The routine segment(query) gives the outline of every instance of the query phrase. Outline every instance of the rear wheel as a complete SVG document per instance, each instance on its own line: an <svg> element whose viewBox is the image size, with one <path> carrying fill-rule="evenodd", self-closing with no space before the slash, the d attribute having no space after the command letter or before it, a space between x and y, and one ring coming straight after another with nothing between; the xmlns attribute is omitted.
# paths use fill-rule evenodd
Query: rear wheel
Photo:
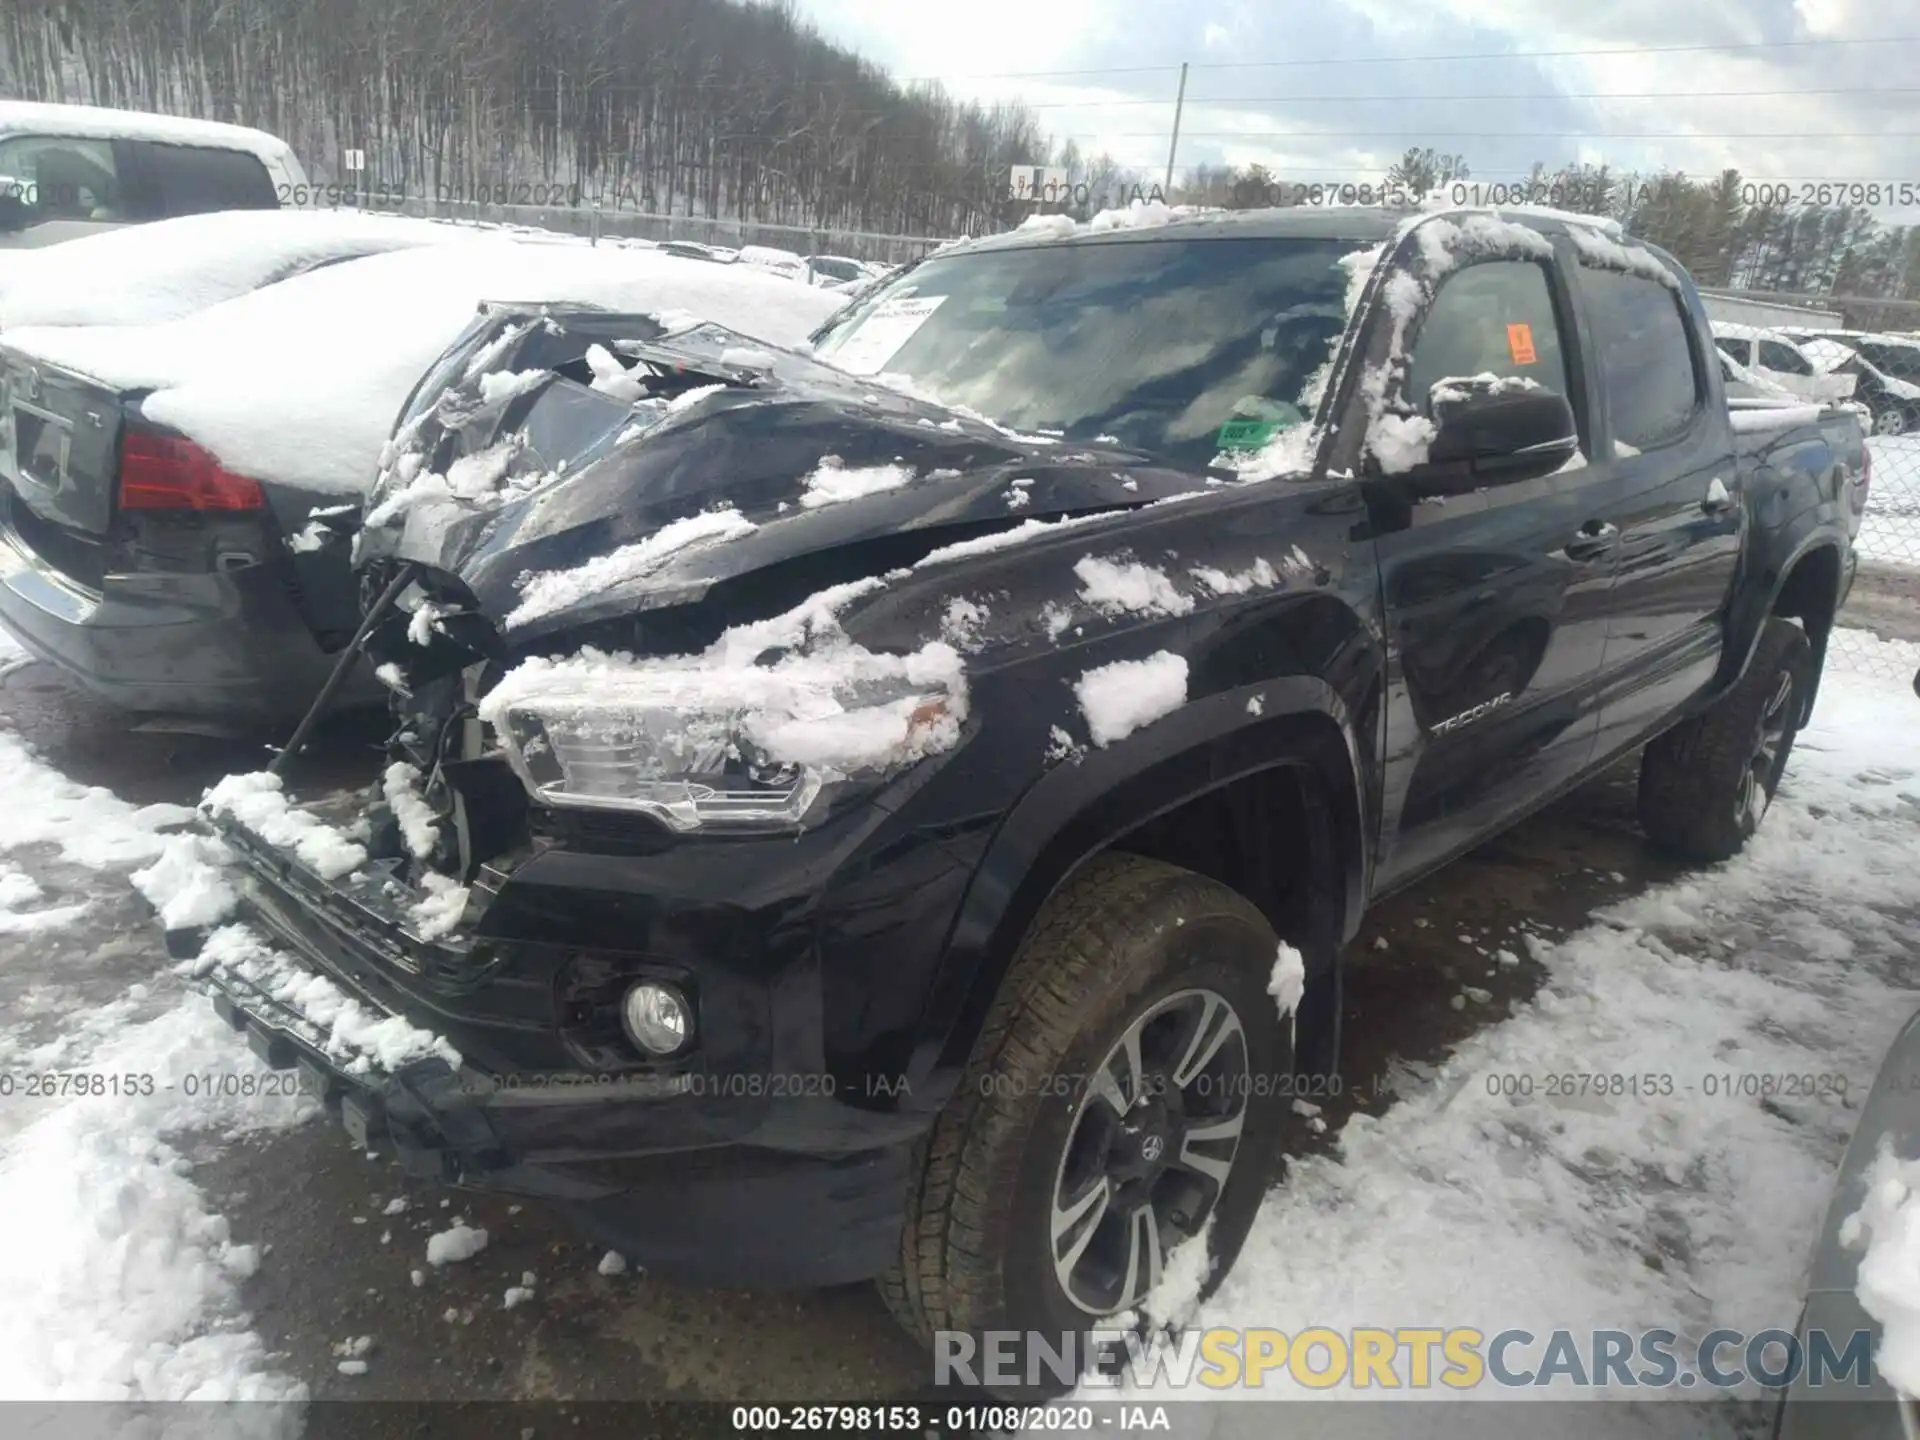
<svg viewBox="0 0 1920 1440"><path fill-rule="evenodd" d="M1813 652L1805 633L1792 622L1770 617L1744 676L1709 709L1651 741L1643 754L1639 785L1639 811L1643 829L1655 843L1698 859L1721 860L1736 854L1756 830L1775 793L1803 716L1813 676Z"/></svg>
<svg viewBox="0 0 1920 1440"><path fill-rule="evenodd" d="M1276 1154L1293 1066L1292 1029L1267 991L1279 942L1259 911L1236 892L1204 877L1155 861L1116 855L1097 858L1047 906L1016 957L959 1089L931 1132L919 1184L911 1197L899 1269L880 1283L891 1309L925 1342L937 1331L1019 1331L1014 1390L1056 1391L1072 1382L1025 1358L1033 1340L1085 1362L1088 1333L1120 1316L1165 1304L1155 1291L1179 1246L1206 1245L1199 1295L1207 1293L1236 1258L1267 1187Z"/></svg>

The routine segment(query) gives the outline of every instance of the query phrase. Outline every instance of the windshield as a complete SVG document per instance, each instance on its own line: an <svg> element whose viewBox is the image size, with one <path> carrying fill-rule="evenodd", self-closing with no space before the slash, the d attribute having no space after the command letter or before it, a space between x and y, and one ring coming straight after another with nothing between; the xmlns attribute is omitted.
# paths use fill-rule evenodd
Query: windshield
<svg viewBox="0 0 1920 1440"><path fill-rule="evenodd" d="M969 408L1011 428L1085 441L1107 438L1201 469L1223 449L1254 448L1277 431L1310 419L1302 394L1345 328L1347 273L1339 263L1355 241L1233 238L1160 240L1047 246L932 259L860 303L818 343L818 358L856 374L885 376L940 402Z"/></svg>

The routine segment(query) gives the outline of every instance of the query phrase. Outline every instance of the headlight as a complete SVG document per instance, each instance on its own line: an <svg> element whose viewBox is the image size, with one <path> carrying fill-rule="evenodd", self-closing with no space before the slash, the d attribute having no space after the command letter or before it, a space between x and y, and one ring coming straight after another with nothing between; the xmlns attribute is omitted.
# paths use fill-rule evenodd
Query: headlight
<svg viewBox="0 0 1920 1440"><path fill-rule="evenodd" d="M611 698L543 695L507 705L495 719L507 757L535 799L557 807L634 811L653 816L676 831L734 827L760 829L797 825L827 792L882 781L956 738L964 704L941 689L902 685L852 694L816 713L769 715L763 710L701 715L666 707L632 707Z"/></svg>

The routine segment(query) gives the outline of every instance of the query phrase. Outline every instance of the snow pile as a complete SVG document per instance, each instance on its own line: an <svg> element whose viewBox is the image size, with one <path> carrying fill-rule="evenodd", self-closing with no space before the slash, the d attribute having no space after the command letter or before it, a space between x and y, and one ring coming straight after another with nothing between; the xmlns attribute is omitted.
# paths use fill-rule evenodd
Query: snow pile
<svg viewBox="0 0 1920 1440"><path fill-rule="evenodd" d="M1268 993L1274 997L1282 1019L1294 1015L1304 994L1306 979L1303 956L1295 947L1283 941L1279 944L1276 958L1270 974Z"/></svg>
<svg viewBox="0 0 1920 1440"><path fill-rule="evenodd" d="M206 446L235 471L321 491L357 494L374 480L393 419L419 378L489 299L591 303L630 313L682 308L767 344L796 345L839 307L836 297L742 266L723 266L647 251L483 236L459 244L418 247L332 265L161 325L9 329L8 343L118 387L152 388L144 412Z"/></svg>
<svg viewBox="0 0 1920 1440"><path fill-rule="evenodd" d="M869 579L825 590L783 615L731 628L700 655L645 658L586 649L567 659L530 658L510 671L480 704L481 719L502 727L509 710L524 709L540 718L550 733L577 734L590 743L644 746L663 775L704 771L746 740L773 762L808 766L833 775L893 768L956 745L968 703L964 666L954 646L936 639L905 655L875 653L851 641L838 624L837 613L844 605L884 587L884 581ZM769 650L779 654L771 663L756 663Z"/></svg>
<svg viewBox="0 0 1920 1440"><path fill-rule="evenodd" d="M87 235L44 248L10 254L0 278L0 331L43 326L152 325L179 319L323 263L431 244L468 243L476 231L433 221L339 211L260 211L225 212L179 217Z"/></svg>
<svg viewBox="0 0 1920 1440"><path fill-rule="evenodd" d="M1241 572L1226 572L1214 567L1199 566L1189 569L1192 575L1216 594L1223 595L1248 593L1255 589L1270 588L1283 582L1280 573L1264 558L1257 558L1252 566Z"/></svg>
<svg viewBox="0 0 1920 1440"><path fill-rule="evenodd" d="M225 815L273 846L292 849L302 862L324 879L333 880L357 870L367 859L366 848L308 812L294 807L284 792L282 778L265 771L229 775L206 792L201 805L210 815Z"/></svg>
<svg viewBox="0 0 1920 1440"><path fill-rule="evenodd" d="M1191 614L1196 606L1193 598L1178 591L1163 571L1135 562L1119 563L1087 555L1077 562L1074 569L1083 584L1079 594L1081 599L1108 614L1133 613L1147 615L1179 616Z"/></svg>
<svg viewBox="0 0 1920 1440"><path fill-rule="evenodd" d="M358 1076L392 1071L413 1060L436 1056L457 1069L462 1058L443 1038L414 1026L400 1016L375 1011L326 978L269 944L259 933L244 924L229 924L213 930L197 958L179 963L177 972L192 979L211 980L238 995L263 1002L269 1013L300 1039L322 1053L345 1073Z"/></svg>
<svg viewBox="0 0 1920 1440"><path fill-rule="evenodd" d="M429 1237L425 1258L429 1264L438 1267L467 1260L484 1250L488 1242L488 1233L485 1229L473 1228L458 1222L447 1230Z"/></svg>
<svg viewBox="0 0 1920 1440"><path fill-rule="evenodd" d="M1899 1160L1886 1137L1866 1177L1867 1192L1862 1206L1842 1224L1839 1239L1850 1249L1864 1244L1855 1291L1863 1308L1884 1330L1875 1351L1875 1368L1888 1383L1906 1395L1920 1395L1920 1194L1920 1162Z"/></svg>
<svg viewBox="0 0 1920 1440"><path fill-rule="evenodd" d="M457 929L464 915L470 895L469 887L452 877L428 870L421 877L426 896L411 905L409 913L419 939L431 941L439 939Z"/></svg>
<svg viewBox="0 0 1920 1440"><path fill-rule="evenodd" d="M1625 273L1652 280L1676 291L1680 288L1678 277L1651 252L1640 246L1623 243L1583 226L1569 226L1568 236L1582 259L1597 267Z"/></svg>
<svg viewBox="0 0 1920 1440"><path fill-rule="evenodd" d="M1214 1215L1210 1213L1200 1232L1176 1244L1166 1257L1159 1280L1138 1306L1141 1314L1156 1330L1179 1326L1196 1310L1214 1269L1211 1243Z"/></svg>
<svg viewBox="0 0 1920 1440"><path fill-rule="evenodd" d="M239 898L225 871L234 858L229 848L217 838L188 831L168 837L163 853L153 864L129 876L134 886L155 908L165 930L185 929L216 924L232 914Z"/></svg>
<svg viewBox="0 0 1920 1440"><path fill-rule="evenodd" d="M1186 659L1165 650L1143 659L1117 661L1085 672L1075 684L1075 693L1094 745L1104 748L1186 704L1189 669Z"/></svg>
<svg viewBox="0 0 1920 1440"><path fill-rule="evenodd" d="M917 476L912 467L902 464L891 464L847 469L840 457L830 455L823 458L816 469L806 477L800 503L806 508L815 508L857 499L897 488L912 482Z"/></svg>
<svg viewBox="0 0 1920 1440"><path fill-rule="evenodd" d="M758 527L733 508L718 508L668 523L642 541L627 545L568 570L532 573L523 579L520 601L505 619L509 629L564 610L587 599L617 593L622 586L647 578L676 556L749 534Z"/></svg>
<svg viewBox="0 0 1920 1440"><path fill-rule="evenodd" d="M209 1072L255 1078L268 1072L197 997L146 1023L120 1029L87 1063L98 1074L154 1076L153 1091L70 1097L9 1137L0 1164L0 1294L0 1394L11 1400L304 1400L305 1385L276 1371L260 1337L242 1327L239 1286L261 1263L256 1247L235 1242L224 1218L209 1211L182 1158L163 1136L209 1128L234 1134L291 1127L315 1112L305 1097L257 1092L244 1097L201 1085L189 1100L182 1082ZM297 1414L288 1413L284 1428L268 1423L266 1433L297 1434Z"/></svg>
<svg viewBox="0 0 1920 1440"><path fill-rule="evenodd" d="M1683 1357L1712 1329L1792 1329L1838 1161L1890 1041L1916 1006L1912 876L1920 869L1920 733L1908 684L1831 672L1769 816L1743 856L1599 910L1586 927L1554 943L1534 935L1528 944L1546 971L1540 991L1509 1018L1471 1036L1436 1066L1401 1069L1394 1105L1346 1120L1336 1153L1296 1156L1258 1217L1237 1265L1192 1325L1271 1328L1473 1325L1489 1336L1504 1330L1675 1330ZM1873 1235L1888 1246L1886 1309L1908 1315L1920 1267L1920 1228L1889 1189L1902 1214ZM1851 1093L1759 1093L1740 1078L1842 1075ZM1269 1435L1269 1416L1225 1407L1216 1436ZM1231 1390L1233 1397L1307 1394L1270 1371L1263 1390ZM1574 1398L1565 1375L1511 1397ZM1538 1367L1542 1344L1511 1350L1508 1364ZM1594 1076L1595 1084L1550 1092L1548 1076ZM1614 1093L1613 1077L1644 1077L1635 1093Z"/></svg>
<svg viewBox="0 0 1920 1440"><path fill-rule="evenodd" d="M1095 234L1117 230L1158 228L1177 220L1212 212L1210 208L1184 204L1170 206L1160 200L1134 199L1125 207L1103 209L1091 218L1086 231Z"/></svg>
<svg viewBox="0 0 1920 1440"><path fill-rule="evenodd" d="M629 1267L625 1256L618 1252L609 1250L603 1255L596 1268L598 1275L609 1277L625 1273Z"/></svg>
<svg viewBox="0 0 1920 1440"><path fill-rule="evenodd" d="M1753 404L1735 407L1730 410L1731 425L1736 434L1765 433L1819 423L1825 408L1818 404Z"/></svg>
<svg viewBox="0 0 1920 1440"><path fill-rule="evenodd" d="M388 765L383 777L383 791L400 829L402 839L411 855L423 860L431 856L439 841L438 817L424 798L421 773L417 766L401 761Z"/></svg>

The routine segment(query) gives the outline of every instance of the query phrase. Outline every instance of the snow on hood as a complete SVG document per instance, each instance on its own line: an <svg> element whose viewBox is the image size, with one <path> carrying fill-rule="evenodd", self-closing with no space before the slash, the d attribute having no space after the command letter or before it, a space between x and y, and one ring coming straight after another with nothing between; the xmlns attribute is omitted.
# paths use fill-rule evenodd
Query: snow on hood
<svg viewBox="0 0 1920 1440"><path fill-rule="evenodd" d="M14 255L0 274L0 332L33 326L150 325L177 319L249 292L273 279L325 262L423 245L478 238L483 232L434 221L342 211L257 210L194 215L114 229Z"/></svg>
<svg viewBox="0 0 1920 1440"><path fill-rule="evenodd" d="M482 301L568 301L628 311L683 310L773 345L797 346L842 304L842 298L747 267L724 267L650 251L488 237L456 245L416 248L336 264L162 325L25 329L7 334L7 343L118 388L153 390L142 406L147 416L207 446L230 468L255 477L328 493L358 493L371 483L396 415L419 377L471 320Z"/></svg>

